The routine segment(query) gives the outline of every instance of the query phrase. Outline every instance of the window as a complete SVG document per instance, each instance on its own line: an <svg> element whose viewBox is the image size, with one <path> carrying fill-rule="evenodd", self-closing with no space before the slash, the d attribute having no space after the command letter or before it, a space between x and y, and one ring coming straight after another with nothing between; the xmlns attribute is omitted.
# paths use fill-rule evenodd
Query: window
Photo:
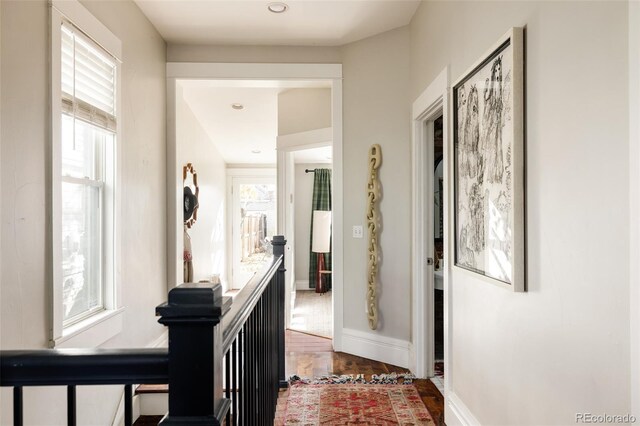
<svg viewBox="0 0 640 426"><path fill-rule="evenodd" d="M118 117L119 41L78 2L53 1L52 8L51 84L52 120L52 228L53 294L53 331L52 342L54 346L91 346L99 344L111 337L121 329L118 305L116 273L116 165L119 121ZM71 342L71 339L86 333L90 338L83 343ZM116 46L116 52L107 50L104 46ZM99 325L98 330L86 331Z"/></svg>

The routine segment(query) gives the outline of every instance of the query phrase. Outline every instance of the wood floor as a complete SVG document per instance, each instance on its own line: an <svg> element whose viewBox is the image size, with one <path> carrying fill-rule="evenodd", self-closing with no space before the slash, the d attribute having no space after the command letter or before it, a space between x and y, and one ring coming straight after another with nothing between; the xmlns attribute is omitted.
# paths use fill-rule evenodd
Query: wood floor
<svg viewBox="0 0 640 426"><path fill-rule="evenodd" d="M286 330L285 339L285 368L287 377L295 374L301 377L311 378L331 374L365 374L365 379L370 380L372 374L399 372L406 372L403 368L388 364L363 358L345 353L333 352L332 347L332 340L290 330ZM444 426L444 399L442 395L430 380L419 379L414 382L422 399L433 418L437 426ZM143 416L136 421L135 426L142 426L157 425L162 416Z"/></svg>
<svg viewBox="0 0 640 426"><path fill-rule="evenodd" d="M293 331L287 330L285 342L286 358L286 373L287 377L295 374L301 377L313 378L313 377L331 374L365 374L365 378L369 380L372 374L399 372L406 372L403 368L388 364L363 358L345 353L331 351L331 340ZM444 425L444 397L430 380L421 379L414 381L422 399L438 426Z"/></svg>

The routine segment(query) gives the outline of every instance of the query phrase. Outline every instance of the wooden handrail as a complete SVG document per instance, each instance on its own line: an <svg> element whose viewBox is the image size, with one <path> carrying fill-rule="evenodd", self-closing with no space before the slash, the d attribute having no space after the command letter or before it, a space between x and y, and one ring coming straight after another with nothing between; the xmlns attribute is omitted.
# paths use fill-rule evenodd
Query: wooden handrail
<svg viewBox="0 0 640 426"><path fill-rule="evenodd" d="M16 350L2 351L0 358L0 386L49 386L72 385L101 385L146 383L147 384L166 384L168 379L168 349L68 349Z"/></svg>

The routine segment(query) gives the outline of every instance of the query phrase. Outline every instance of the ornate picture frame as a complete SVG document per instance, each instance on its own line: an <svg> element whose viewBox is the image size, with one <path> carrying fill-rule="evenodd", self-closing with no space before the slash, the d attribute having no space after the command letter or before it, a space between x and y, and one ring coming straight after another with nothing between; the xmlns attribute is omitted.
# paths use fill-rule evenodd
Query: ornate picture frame
<svg viewBox="0 0 640 426"><path fill-rule="evenodd" d="M524 150L524 62L523 29L513 27L454 84L452 91L454 159L453 172L454 208L454 266L477 275L490 282L515 291L525 291Z"/></svg>
<svg viewBox="0 0 640 426"><path fill-rule="evenodd" d="M189 229L193 226L197 220L199 205L199 189L197 173L191 162L187 163L183 168L183 187L184 191L183 200L185 214L184 223ZM190 174L190 182L186 181Z"/></svg>

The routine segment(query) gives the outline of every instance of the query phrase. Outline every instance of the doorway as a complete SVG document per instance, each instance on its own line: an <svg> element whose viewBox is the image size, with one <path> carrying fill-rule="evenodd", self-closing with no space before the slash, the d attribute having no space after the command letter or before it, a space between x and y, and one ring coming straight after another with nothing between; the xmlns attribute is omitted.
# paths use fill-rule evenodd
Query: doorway
<svg viewBox="0 0 640 426"><path fill-rule="evenodd" d="M450 204L450 161L452 148L447 136L449 123L448 72L446 67L413 103L412 170L413 193L412 214L412 347L410 361L411 370L420 378L432 378L446 399L450 389L451 377L450 369L451 339L451 311L449 307L451 255Z"/></svg>
<svg viewBox="0 0 640 426"><path fill-rule="evenodd" d="M432 295L433 299L433 319L434 335L433 348L434 352L433 359L433 374L431 379L444 395L444 369L445 365L444 354L444 277L443 273L445 260L444 231L444 190L446 183L444 174L443 137L443 117L442 115L428 124L428 131L433 134L427 140L433 142L427 149L433 149L433 178L428 180L427 184L432 183L427 192L427 198L433 201L433 221L429 221L426 226L431 228L431 234L433 238L433 279L434 287Z"/></svg>
<svg viewBox="0 0 640 426"><path fill-rule="evenodd" d="M327 197L323 200L318 199L318 191L331 194L332 152L331 144L327 146L296 150L291 153L294 160L293 187L293 205L294 225L293 236L295 243L295 252L293 260L293 273L295 277L295 284L293 290L291 316L289 320L289 329L329 339L333 337L332 277L331 254L331 196Z"/></svg>
<svg viewBox="0 0 640 426"><path fill-rule="evenodd" d="M333 166L333 195L335 200L332 215L333 238L332 293L334 350L342 350L343 304L342 290L343 282L343 231L342 144L342 64L269 64L239 63L169 63L167 65L167 272L169 290L182 281L181 274L183 258L183 239L181 222L182 180L181 172L182 162L179 156L178 137L176 130L179 112L176 107L179 99L179 83L186 81L208 81L219 85L223 83L228 87L240 86L288 88L313 87L320 81L331 88L331 116L332 128L308 132L306 143L316 140L316 136L329 132L329 139L334 147ZM285 151L279 145L278 150L277 206L278 216L277 233L287 236L289 227L285 220L289 195L284 186L286 166L284 160ZM287 268L286 287L286 310L290 309L290 290L294 283L291 270ZM292 264L292 247L288 242L285 251L285 265Z"/></svg>
<svg viewBox="0 0 640 426"><path fill-rule="evenodd" d="M239 290L258 272L271 260L272 250L270 242L276 233L277 212L276 185L276 177L233 177L231 182L232 228L231 238L232 258L232 264L230 272L230 288Z"/></svg>

